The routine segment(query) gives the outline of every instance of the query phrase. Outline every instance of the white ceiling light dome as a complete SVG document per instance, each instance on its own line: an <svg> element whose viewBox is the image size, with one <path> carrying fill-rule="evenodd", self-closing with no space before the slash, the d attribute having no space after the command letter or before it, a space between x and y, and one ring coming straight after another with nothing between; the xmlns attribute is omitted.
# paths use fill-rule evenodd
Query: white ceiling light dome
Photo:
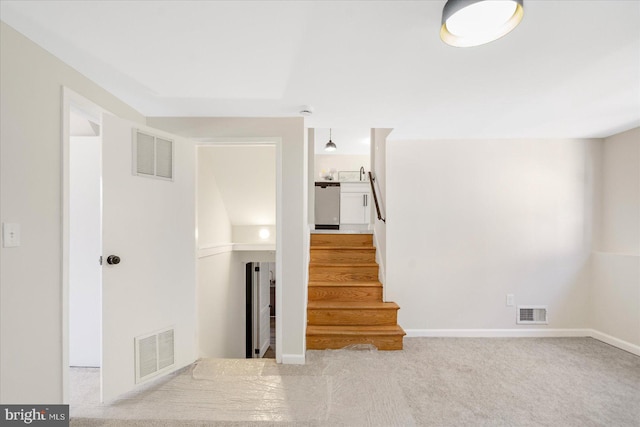
<svg viewBox="0 0 640 427"><path fill-rule="evenodd" d="M307 117L312 115L314 111L313 107L309 105L306 105L302 106L300 111L299 112L300 115Z"/></svg>
<svg viewBox="0 0 640 427"><path fill-rule="evenodd" d="M443 9L440 35L442 40L447 44L458 47L470 47L485 44L498 39L512 31L521 21L524 15L523 0L448 0Z"/></svg>

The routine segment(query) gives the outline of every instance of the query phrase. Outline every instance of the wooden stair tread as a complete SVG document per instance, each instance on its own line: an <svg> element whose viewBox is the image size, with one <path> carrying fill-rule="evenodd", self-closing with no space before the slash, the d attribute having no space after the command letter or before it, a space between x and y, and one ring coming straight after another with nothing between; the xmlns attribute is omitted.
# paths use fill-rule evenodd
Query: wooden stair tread
<svg viewBox="0 0 640 427"><path fill-rule="evenodd" d="M406 335L405 331L398 325L361 326L326 326L308 325L306 333L308 335L350 335L354 336L367 335Z"/></svg>
<svg viewBox="0 0 640 427"><path fill-rule="evenodd" d="M382 287L383 285L378 281L347 281L349 282L341 281L309 281L308 286L311 287Z"/></svg>
<svg viewBox="0 0 640 427"><path fill-rule="evenodd" d="M310 253L310 264L333 264L337 263L344 264L350 263L365 264L376 263L375 257L376 253L375 248L369 249L347 248L348 249L332 248L327 249L320 247L316 248L311 248Z"/></svg>
<svg viewBox="0 0 640 427"><path fill-rule="evenodd" d="M373 267L377 268L379 264L375 263L365 262L313 262L308 265L311 267L319 268L334 267L338 268L341 267Z"/></svg>
<svg viewBox="0 0 640 427"><path fill-rule="evenodd" d="M340 245L351 246L373 246L373 234L324 234L311 234L310 241L310 246L314 247L323 246L336 246Z"/></svg>
<svg viewBox="0 0 640 427"><path fill-rule="evenodd" d="M390 310L396 310L400 307L394 302L361 301L309 301L307 305L308 309L315 310L369 310L373 309Z"/></svg>

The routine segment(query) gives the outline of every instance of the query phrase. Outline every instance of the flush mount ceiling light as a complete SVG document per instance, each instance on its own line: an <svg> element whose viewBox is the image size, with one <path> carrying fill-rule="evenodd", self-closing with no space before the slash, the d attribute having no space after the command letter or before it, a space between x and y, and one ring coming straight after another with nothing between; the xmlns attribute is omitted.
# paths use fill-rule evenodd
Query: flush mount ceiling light
<svg viewBox="0 0 640 427"><path fill-rule="evenodd" d="M307 117L312 115L314 110L312 106L308 105L303 105L305 106L302 106L300 111L299 112L300 115Z"/></svg>
<svg viewBox="0 0 640 427"><path fill-rule="evenodd" d="M263 240L265 240L269 238L270 236L270 231L266 228L261 228L259 231L259 237Z"/></svg>
<svg viewBox="0 0 640 427"><path fill-rule="evenodd" d="M448 0L443 9L440 36L443 41L451 46L462 47L470 47L485 44L498 39L509 33L519 24L523 17L523 0Z"/></svg>
<svg viewBox="0 0 640 427"><path fill-rule="evenodd" d="M330 128L330 138L326 145L325 144L324 150L327 151L331 152L336 150L337 148L336 144L332 142L331 133L332 130Z"/></svg>

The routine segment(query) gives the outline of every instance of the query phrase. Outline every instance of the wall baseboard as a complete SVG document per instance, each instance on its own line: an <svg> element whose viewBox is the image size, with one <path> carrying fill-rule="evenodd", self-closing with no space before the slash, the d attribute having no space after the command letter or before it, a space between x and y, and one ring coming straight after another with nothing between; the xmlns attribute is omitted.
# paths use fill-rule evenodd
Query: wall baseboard
<svg viewBox="0 0 640 427"><path fill-rule="evenodd" d="M593 329L541 329L536 329L405 329L407 338L418 337L482 338L517 337L523 338L546 337L590 337L633 354L640 356L640 346L617 338Z"/></svg>
<svg viewBox="0 0 640 427"><path fill-rule="evenodd" d="M591 337L593 332L589 329L405 329L406 337L463 337L467 338L476 337L482 338L499 337Z"/></svg>
<svg viewBox="0 0 640 427"><path fill-rule="evenodd" d="M640 356L640 346L628 342L596 330L591 330L591 337L598 340L631 353Z"/></svg>
<svg viewBox="0 0 640 427"><path fill-rule="evenodd" d="M305 364L305 355L303 354L282 354L282 364L296 364L301 365Z"/></svg>

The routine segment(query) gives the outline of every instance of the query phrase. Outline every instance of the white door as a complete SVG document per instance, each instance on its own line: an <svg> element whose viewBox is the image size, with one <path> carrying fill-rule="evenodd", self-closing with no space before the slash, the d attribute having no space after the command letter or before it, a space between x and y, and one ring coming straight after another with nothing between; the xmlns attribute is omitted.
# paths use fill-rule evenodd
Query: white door
<svg viewBox="0 0 640 427"><path fill-rule="evenodd" d="M270 344L270 280L271 276L269 271L270 263L262 262L259 266L258 297L258 332L258 345L259 353L258 357L262 357L268 349Z"/></svg>
<svg viewBox="0 0 640 427"><path fill-rule="evenodd" d="M192 142L108 115L103 115L102 164L102 187L103 197L102 226L102 330L101 395L102 401L108 401L134 388L137 383L171 372L193 362L196 357L195 324L195 148ZM136 337L151 336L155 333L166 330L174 332L161 334L161 341L145 340L142 349L143 365L136 364ZM138 170L145 171L147 175L136 174ZM160 353L160 360L150 360ZM140 142L134 148L134 138Z"/></svg>

